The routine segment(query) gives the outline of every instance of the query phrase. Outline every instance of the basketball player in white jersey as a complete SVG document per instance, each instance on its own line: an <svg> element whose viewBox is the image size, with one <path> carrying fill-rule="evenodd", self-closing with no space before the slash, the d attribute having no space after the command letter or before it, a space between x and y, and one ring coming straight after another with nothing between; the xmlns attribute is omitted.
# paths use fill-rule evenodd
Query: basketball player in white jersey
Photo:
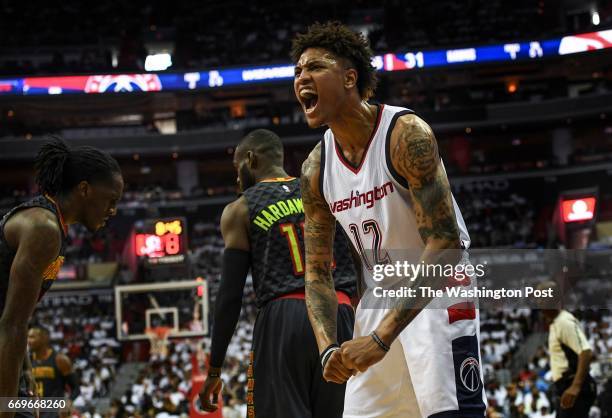
<svg viewBox="0 0 612 418"><path fill-rule="evenodd" d="M294 91L310 127L329 126L323 138L302 166L302 190L305 213L306 297L310 320L316 336L326 380L338 383L348 381L345 398L344 418L483 417L486 409L478 342L478 313L472 302L446 306L442 309L423 309L431 302L430 298L404 298L394 302L390 309L366 309L362 300L357 308L354 339L339 347L336 340L336 300L330 272L334 226L339 221L362 257L364 273L375 264L390 263L388 249L418 250L424 262L434 262L436 253L447 250L460 250L469 246L469 237L462 217L453 197L431 128L410 110L386 105L374 105L367 102L376 87L376 73L371 64L372 53L365 38L338 23L314 24L293 40L292 55L295 65ZM422 277L418 277L411 286L431 285Z"/></svg>

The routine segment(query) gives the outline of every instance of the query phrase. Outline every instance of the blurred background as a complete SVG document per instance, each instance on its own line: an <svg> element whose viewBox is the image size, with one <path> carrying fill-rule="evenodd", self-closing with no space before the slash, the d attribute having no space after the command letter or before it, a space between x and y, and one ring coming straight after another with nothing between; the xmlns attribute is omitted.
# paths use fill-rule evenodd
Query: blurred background
<svg viewBox="0 0 612 418"><path fill-rule="evenodd" d="M285 145L286 172L298 177L301 164L324 130L308 130L292 89L292 66L288 56L292 37L315 21L338 20L367 35L375 52L380 81L374 100L415 110L435 131L456 198L462 210L475 248L550 249L586 249L612 253L612 0L559 0L370 1L349 0L257 1L101 2L33 2L0 1L0 214L37 193L33 179L33 158L48 134L58 134L74 145L92 145L108 151L120 161L127 187L117 216L95 236L72 226L67 260L52 290L37 309L34 322L49 326L54 347L70 356L81 379L81 395L75 404L80 416L204 416L189 406L206 370L210 318L218 286L223 245L218 224L222 208L236 197L235 173L231 162L235 144L251 129L268 128L280 134ZM482 354L490 405L488 417L554 417L544 324L535 309L482 311ZM246 375L255 309L252 286L248 281L240 323L229 350L224 371L223 414L227 417L246 417ZM600 391L592 417L612 417L611 382L612 317L609 310L584 307L572 312L582 321L595 356L591 369Z"/></svg>

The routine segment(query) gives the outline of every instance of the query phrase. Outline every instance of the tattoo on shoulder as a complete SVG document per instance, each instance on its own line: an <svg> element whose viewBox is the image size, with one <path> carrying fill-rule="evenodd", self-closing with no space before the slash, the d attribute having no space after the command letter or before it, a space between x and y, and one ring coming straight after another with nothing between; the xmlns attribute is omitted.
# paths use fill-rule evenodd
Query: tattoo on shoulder
<svg viewBox="0 0 612 418"><path fill-rule="evenodd" d="M412 187L418 187L420 184L414 184L416 180L425 183L432 180L437 168L438 151L433 132L420 121L411 119L409 122L401 119L397 126L401 128L394 147L392 151L394 161L397 163L400 173L409 178Z"/></svg>
<svg viewBox="0 0 612 418"><path fill-rule="evenodd" d="M414 208L421 237L425 242L430 238L454 241L458 240L458 232L451 195L450 185L441 164L435 137L429 126L421 120L411 115L411 119L403 120L398 126L401 130L398 134L392 151L392 159L399 173L408 180L413 198Z"/></svg>

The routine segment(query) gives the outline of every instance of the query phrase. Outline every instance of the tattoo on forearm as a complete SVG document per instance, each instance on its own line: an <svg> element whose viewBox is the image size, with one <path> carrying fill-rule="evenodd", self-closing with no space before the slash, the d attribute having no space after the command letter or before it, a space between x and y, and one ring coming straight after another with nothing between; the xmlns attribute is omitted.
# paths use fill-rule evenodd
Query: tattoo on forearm
<svg viewBox="0 0 612 418"><path fill-rule="evenodd" d="M329 207L323 198L313 191L312 179L314 174L318 174L320 161L320 145L318 145L302 166L301 189L306 221L305 226L305 240L306 272L305 279L306 301L310 320L316 335L332 341L336 341L336 330L337 304L333 280L331 274L331 265L335 227L335 220L329 211Z"/></svg>
<svg viewBox="0 0 612 418"><path fill-rule="evenodd" d="M432 298L399 298L392 308L392 312L395 330L397 334L403 330L429 302ZM410 284L411 289L417 288L427 285L431 287L432 280L430 278L426 281L424 276L421 275L416 277Z"/></svg>
<svg viewBox="0 0 612 418"><path fill-rule="evenodd" d="M333 282L330 287L330 280L306 280L306 286L305 288L307 296L306 301L313 328L316 332L320 333L328 339L332 341L336 341L336 329L337 305ZM329 266L313 266L310 277L315 276L321 277L329 276L329 272L325 273Z"/></svg>

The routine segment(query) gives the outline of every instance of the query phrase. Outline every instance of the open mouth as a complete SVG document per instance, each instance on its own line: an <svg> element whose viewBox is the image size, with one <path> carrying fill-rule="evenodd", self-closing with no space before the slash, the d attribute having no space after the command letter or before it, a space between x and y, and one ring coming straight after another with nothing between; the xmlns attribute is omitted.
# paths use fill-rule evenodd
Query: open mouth
<svg viewBox="0 0 612 418"><path fill-rule="evenodd" d="M317 93L312 90L302 90L300 93L300 97L305 113L309 114L313 112L318 102L318 97Z"/></svg>

